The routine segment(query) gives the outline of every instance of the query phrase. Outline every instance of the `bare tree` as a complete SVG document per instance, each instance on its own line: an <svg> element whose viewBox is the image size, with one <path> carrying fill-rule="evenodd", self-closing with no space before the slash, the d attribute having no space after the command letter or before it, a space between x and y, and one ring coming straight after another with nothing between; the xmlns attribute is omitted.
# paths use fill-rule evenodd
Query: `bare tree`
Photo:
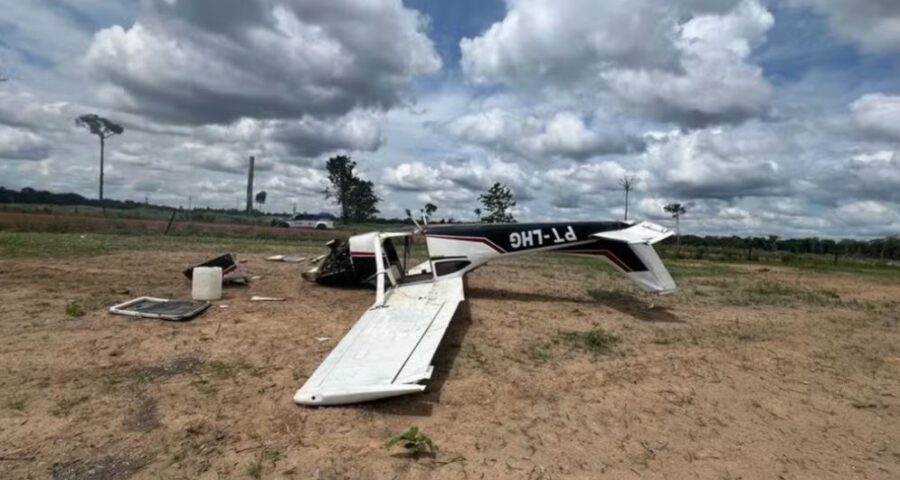
<svg viewBox="0 0 900 480"><path fill-rule="evenodd" d="M634 176L628 175L624 175L618 182L620 186L622 186L625 192L625 207L624 220L627 221L628 220L629 200L629 193L633 190L636 179Z"/></svg>
<svg viewBox="0 0 900 480"><path fill-rule="evenodd" d="M86 114L78 117L75 121L76 126L80 127L87 128L91 134L97 135L100 140L100 165L99 188L99 200L104 213L105 213L105 208L103 192L104 180L104 157L105 141L112 136L122 134L124 130L122 126L105 118L99 116L95 114Z"/></svg>
<svg viewBox="0 0 900 480"><path fill-rule="evenodd" d="M687 212L685 206L680 203L670 203L664 207L664 211L671 213L673 217L676 221L676 236L677 248L680 249L680 217Z"/></svg>

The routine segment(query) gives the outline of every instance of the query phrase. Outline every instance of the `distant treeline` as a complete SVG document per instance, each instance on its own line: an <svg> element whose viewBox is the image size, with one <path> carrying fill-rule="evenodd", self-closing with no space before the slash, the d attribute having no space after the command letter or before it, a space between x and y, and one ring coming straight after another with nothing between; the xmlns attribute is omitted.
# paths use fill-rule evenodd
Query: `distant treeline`
<svg viewBox="0 0 900 480"><path fill-rule="evenodd" d="M749 254L766 251L799 254L813 254L851 256L896 260L900 260L900 238L884 238L871 240L803 238L782 239L775 235L750 237L728 236L708 236L682 235L681 244L690 247L727 248L747 250ZM73 193L55 193L27 188L17 191L0 187L0 203L33 204L41 204L101 207L100 201ZM179 209L174 207L150 204L128 200L104 199L106 208L127 210L140 208L170 211ZM380 224L400 224L411 225L412 221L407 218L375 218L365 223ZM245 212L235 209L212 209L208 208L194 210L240 217ZM431 223L456 223L453 219L448 220L440 219ZM287 213L277 214L256 212L257 215L290 215Z"/></svg>
<svg viewBox="0 0 900 480"><path fill-rule="evenodd" d="M852 256L896 260L900 260L900 238L884 238L868 240L844 239L836 240L813 237L807 238L782 239L777 236L758 237L718 236L708 236L682 235L681 240L682 245L694 247L712 247L742 249L750 253L762 251L785 252L796 254L814 254Z"/></svg>
<svg viewBox="0 0 900 480"><path fill-rule="evenodd" d="M102 205L99 200L87 198L75 193L55 193L47 191L42 191L26 187L20 191L12 190L0 187L0 203L41 204L84 206L92 206L99 207L104 205L108 208L126 209L147 208L152 208L172 211L173 207L160 206L127 200L123 201L119 200L105 199Z"/></svg>

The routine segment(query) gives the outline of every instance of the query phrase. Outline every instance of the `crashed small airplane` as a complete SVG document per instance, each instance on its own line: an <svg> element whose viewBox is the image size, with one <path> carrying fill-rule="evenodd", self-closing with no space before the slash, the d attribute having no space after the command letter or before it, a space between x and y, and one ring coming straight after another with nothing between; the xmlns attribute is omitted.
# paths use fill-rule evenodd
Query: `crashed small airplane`
<svg viewBox="0 0 900 480"><path fill-rule="evenodd" d="M630 278L644 291L661 294L674 292L676 285L652 246L673 234L669 229L648 222L634 223L611 221L603 222L431 225L415 231L387 233L374 232L350 237L348 241L334 240L328 243L331 252L320 259L316 267L304 273L304 278L325 285L372 284L376 289L376 302L357 322L294 395L294 402L305 405L336 405L362 402L424 391L425 385L418 383L432 378L431 360L460 302L464 300L463 276L490 261L518 254L549 251L599 257ZM413 235L425 236L428 260L411 268L407 266Z"/></svg>

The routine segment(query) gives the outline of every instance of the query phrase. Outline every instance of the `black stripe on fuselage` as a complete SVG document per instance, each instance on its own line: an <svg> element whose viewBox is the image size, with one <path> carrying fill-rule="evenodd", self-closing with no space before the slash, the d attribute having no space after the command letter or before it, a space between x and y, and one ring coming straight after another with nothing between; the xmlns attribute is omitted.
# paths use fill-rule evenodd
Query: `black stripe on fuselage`
<svg viewBox="0 0 900 480"><path fill-rule="evenodd" d="M626 243L594 238L592 234L624 229L632 225L616 221L606 222L553 222L539 223L493 224L437 225L427 227L424 235L439 238L458 239L462 241L480 241L494 246L498 253L516 253L539 249L558 251L576 254L599 255L607 258L624 271L646 271L647 268Z"/></svg>

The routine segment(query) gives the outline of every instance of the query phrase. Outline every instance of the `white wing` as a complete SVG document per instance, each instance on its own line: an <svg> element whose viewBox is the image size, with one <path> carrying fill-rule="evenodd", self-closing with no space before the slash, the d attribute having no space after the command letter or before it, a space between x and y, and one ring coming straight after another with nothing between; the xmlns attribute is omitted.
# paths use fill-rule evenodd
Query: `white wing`
<svg viewBox="0 0 900 480"><path fill-rule="evenodd" d="M307 405L335 405L366 401L423 391L426 387L416 383L430 378L433 370L430 362L460 302L464 300L463 283L461 277L394 287L388 291L384 306L374 306L364 314L331 352L294 396L295 403Z"/></svg>

